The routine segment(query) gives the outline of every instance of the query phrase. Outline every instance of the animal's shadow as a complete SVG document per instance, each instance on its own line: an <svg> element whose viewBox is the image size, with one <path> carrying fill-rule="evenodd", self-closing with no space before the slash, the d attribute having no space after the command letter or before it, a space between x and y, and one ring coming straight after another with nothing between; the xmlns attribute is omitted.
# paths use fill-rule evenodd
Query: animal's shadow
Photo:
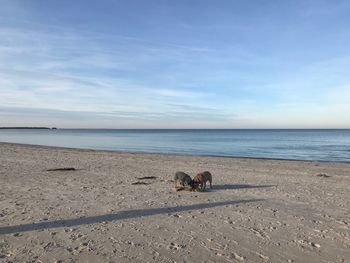
<svg viewBox="0 0 350 263"><path fill-rule="evenodd" d="M277 185L260 185L242 184L225 184L213 185L213 187L211 190L208 186L208 184L207 183L206 190L206 191L227 190L231 190L248 189L262 188L277 187Z"/></svg>

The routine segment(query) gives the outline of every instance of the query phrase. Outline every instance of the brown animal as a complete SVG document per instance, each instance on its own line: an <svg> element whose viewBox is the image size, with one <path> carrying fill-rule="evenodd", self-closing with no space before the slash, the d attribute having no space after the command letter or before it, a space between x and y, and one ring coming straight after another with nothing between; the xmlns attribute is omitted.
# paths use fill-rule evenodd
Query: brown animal
<svg viewBox="0 0 350 263"><path fill-rule="evenodd" d="M199 173L193 178L193 188L198 188L200 185L200 190L205 190L206 186L206 182L209 181L211 190L212 188L212 176L210 172L206 171Z"/></svg>

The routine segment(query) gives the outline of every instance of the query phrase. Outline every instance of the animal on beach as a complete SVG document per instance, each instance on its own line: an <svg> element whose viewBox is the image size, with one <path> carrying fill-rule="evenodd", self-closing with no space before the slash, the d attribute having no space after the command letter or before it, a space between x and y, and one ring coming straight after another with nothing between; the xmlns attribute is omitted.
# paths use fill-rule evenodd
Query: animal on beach
<svg viewBox="0 0 350 263"><path fill-rule="evenodd" d="M180 172L176 172L174 177L175 187L176 188L178 183L180 183L180 185L184 187L187 186L191 186L192 189L193 187L193 182L191 177L187 174L183 172L179 171Z"/></svg>
<svg viewBox="0 0 350 263"><path fill-rule="evenodd" d="M212 176L210 172L206 171L199 173L193 178L193 186L192 188L198 189L200 186L200 190L202 191L205 190L206 186L206 182L209 181L211 190L212 188Z"/></svg>

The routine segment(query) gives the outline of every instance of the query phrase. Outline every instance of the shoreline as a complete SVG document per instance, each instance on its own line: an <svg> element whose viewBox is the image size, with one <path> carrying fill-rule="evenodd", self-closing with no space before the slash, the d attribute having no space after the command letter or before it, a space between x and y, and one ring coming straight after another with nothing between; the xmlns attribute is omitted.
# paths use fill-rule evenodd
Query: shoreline
<svg viewBox="0 0 350 263"><path fill-rule="evenodd" d="M207 157L216 158L239 159L250 159L254 160L281 161L302 162L321 163L350 164L350 161L336 161L314 160L292 159L275 158L263 157L252 157L238 156L216 155L209 155L201 154L203 155L197 154L199 155L193 154L184 154L156 152L138 151L134 151L112 150L99 149L85 148L77 148L71 147L55 146L35 144L18 143L8 142L4 142L0 141L0 145L3 144L34 147L43 148L62 149L84 151L90 152L89 151L103 152L114 153L112 152L118 153L141 154L160 155L171 156L194 157Z"/></svg>
<svg viewBox="0 0 350 263"><path fill-rule="evenodd" d="M47 262L189 262L345 262L350 258L350 193L348 189L350 182L350 164L256 159L188 156L100 151L6 143L0 143L0 260L16 262L38 261ZM213 176L213 188L204 192L174 191L173 175L180 170L192 175L207 169ZM75 170L53 171L49 169L74 166Z"/></svg>

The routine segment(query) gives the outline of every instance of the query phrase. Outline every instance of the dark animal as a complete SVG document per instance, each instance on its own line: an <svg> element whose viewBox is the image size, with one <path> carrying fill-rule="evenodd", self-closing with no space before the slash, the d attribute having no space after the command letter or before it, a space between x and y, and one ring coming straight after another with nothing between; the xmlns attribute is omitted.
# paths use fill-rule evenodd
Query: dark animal
<svg viewBox="0 0 350 263"><path fill-rule="evenodd" d="M193 178L193 188L198 189L200 185L200 190L205 190L206 186L206 182L209 181L210 185L210 188L212 188L212 176L210 172L206 171L199 173Z"/></svg>
<svg viewBox="0 0 350 263"><path fill-rule="evenodd" d="M190 176L187 174L183 172L176 172L174 177L175 187L176 189L178 182L179 182L181 186L185 187L186 186L191 186L192 189L193 187L193 182Z"/></svg>

